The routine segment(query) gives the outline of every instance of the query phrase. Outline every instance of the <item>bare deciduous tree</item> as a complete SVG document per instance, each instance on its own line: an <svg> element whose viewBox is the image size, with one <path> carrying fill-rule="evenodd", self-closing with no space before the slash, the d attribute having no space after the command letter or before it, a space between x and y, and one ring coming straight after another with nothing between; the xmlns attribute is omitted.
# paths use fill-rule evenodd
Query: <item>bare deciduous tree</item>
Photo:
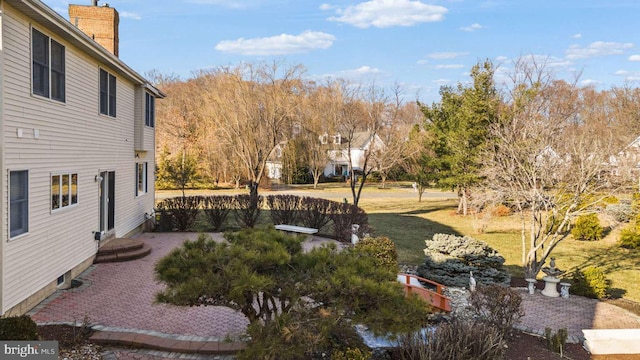
<svg viewBox="0 0 640 360"><path fill-rule="evenodd" d="M280 63L275 62L271 64L244 64L234 67L222 67L209 72L206 77L210 85L205 90L203 100L206 104L207 116L217 122L218 135L216 139L233 151L245 171L251 195L257 198L258 186L264 175L267 161L278 145L286 141L289 137L296 105L295 96L302 83L301 76L303 69L299 66L287 67Z"/></svg>
<svg viewBox="0 0 640 360"><path fill-rule="evenodd" d="M571 222L578 215L593 211L598 201L612 191L608 161L611 155L617 153L620 146L613 131L592 117L581 102L580 89L573 84L555 80L542 64L521 59L516 62L508 97L499 115L499 122L491 126L490 134L494 141L490 149L484 155L485 190L493 192L493 198L510 204L519 212L521 221L522 260L526 276L534 278L557 245L568 236Z"/></svg>

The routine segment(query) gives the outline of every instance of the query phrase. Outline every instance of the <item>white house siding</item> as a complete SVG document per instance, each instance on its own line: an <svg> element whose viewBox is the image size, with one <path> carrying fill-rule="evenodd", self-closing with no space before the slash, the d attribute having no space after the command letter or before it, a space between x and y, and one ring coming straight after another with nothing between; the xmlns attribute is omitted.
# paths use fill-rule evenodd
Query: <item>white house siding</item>
<svg viewBox="0 0 640 360"><path fill-rule="evenodd" d="M99 115L99 66L115 75L106 65L99 63L37 24L37 29L65 46L66 70L66 104L31 95L30 20L4 3L2 36L4 40L4 56L3 131L5 167L2 174L4 180L2 210L4 221L8 221L7 180L9 170L29 169L29 232L8 241L8 229L2 233L2 275L5 280L2 286L2 314L74 267L93 256L96 250L93 234L99 227L99 186L94 177L102 170L116 171L115 236L124 236L142 223L144 213L150 211L149 196L135 198L134 115L134 84L117 75L117 118ZM55 212L50 211L50 175L57 172L78 173L78 204ZM16 136L19 127L23 132L22 139ZM39 139L34 139L34 129L39 130Z"/></svg>

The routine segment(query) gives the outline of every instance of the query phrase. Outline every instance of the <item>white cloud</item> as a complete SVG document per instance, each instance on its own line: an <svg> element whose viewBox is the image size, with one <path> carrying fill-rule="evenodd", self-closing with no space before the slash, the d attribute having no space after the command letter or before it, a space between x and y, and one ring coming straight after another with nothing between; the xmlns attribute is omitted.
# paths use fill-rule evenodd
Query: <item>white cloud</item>
<svg viewBox="0 0 640 360"><path fill-rule="evenodd" d="M433 83L440 85L445 85L451 82L450 81L449 79L435 79L437 80L432 80Z"/></svg>
<svg viewBox="0 0 640 360"><path fill-rule="evenodd" d="M603 56L623 54L626 49L629 49L635 46L631 43L624 43L610 42L596 41L598 42L593 42L586 47L583 47L579 45L571 45L565 52L567 59L573 60L576 59L580 59Z"/></svg>
<svg viewBox="0 0 640 360"><path fill-rule="evenodd" d="M308 30L298 35L281 34L276 36L261 38L229 40L220 41L215 47L215 49L224 52L246 55L282 55L307 52L318 49L326 49L330 47L335 40L335 36L325 33Z"/></svg>
<svg viewBox="0 0 640 360"><path fill-rule="evenodd" d="M129 18L135 20L141 20L142 18L140 15L133 13L125 11L121 11L123 12L119 12L119 16L123 18Z"/></svg>
<svg viewBox="0 0 640 360"><path fill-rule="evenodd" d="M640 81L640 76L630 76L624 79L627 81Z"/></svg>
<svg viewBox="0 0 640 360"><path fill-rule="evenodd" d="M582 34L581 33L578 33L574 34L570 37L576 39L582 38Z"/></svg>
<svg viewBox="0 0 640 360"><path fill-rule="evenodd" d="M383 71L377 68L366 65L359 67L360 68L343 70L332 73L328 73L313 77L320 79L344 79L352 82L354 86L358 86L358 84L365 83L380 76L384 76L385 75Z"/></svg>
<svg viewBox="0 0 640 360"><path fill-rule="evenodd" d="M427 55L428 58L441 60L446 59L452 59L463 56L468 55L468 53L466 52L435 52L437 53L432 53Z"/></svg>
<svg viewBox="0 0 640 360"><path fill-rule="evenodd" d="M466 27L461 27L460 30L468 32L473 32L477 30L479 30L483 28L483 26L477 23L475 23L471 25Z"/></svg>
<svg viewBox="0 0 640 360"><path fill-rule="evenodd" d="M585 79L581 81L580 80L580 85L583 86L597 86L602 84L602 81L591 79Z"/></svg>
<svg viewBox="0 0 640 360"><path fill-rule="evenodd" d="M559 69L562 68L568 68L574 64L571 61L553 56L536 54L526 55L521 57L521 59L529 63L533 64L537 64L538 66L543 65L547 68Z"/></svg>
<svg viewBox="0 0 640 360"><path fill-rule="evenodd" d="M335 8L335 6L325 3L324 3L320 5L320 9L323 10L330 10L334 8Z"/></svg>
<svg viewBox="0 0 640 360"><path fill-rule="evenodd" d="M464 65L460 64L441 64L435 66L435 69L459 69L464 67Z"/></svg>
<svg viewBox="0 0 640 360"><path fill-rule="evenodd" d="M627 59L630 61L637 62L635 61L640 61L640 55L632 55Z"/></svg>
<svg viewBox="0 0 640 360"><path fill-rule="evenodd" d="M421 59L417 61L418 66L419 65L423 65L429 63L429 61L425 59Z"/></svg>
<svg viewBox="0 0 640 360"><path fill-rule="evenodd" d="M508 57L504 56L498 56L494 58L495 62L499 63L503 63L508 61L509 59Z"/></svg>
<svg viewBox="0 0 640 360"><path fill-rule="evenodd" d="M625 70L617 70L614 74L614 75L623 76L628 75L629 73L629 71Z"/></svg>
<svg viewBox="0 0 640 360"><path fill-rule="evenodd" d="M398 26L412 26L420 23L441 21L448 10L442 6L426 4L420 1L402 0L371 0L343 8L336 8L336 16L329 17L328 20L345 23L352 25L359 28L367 28L372 26L380 28L384 28Z"/></svg>

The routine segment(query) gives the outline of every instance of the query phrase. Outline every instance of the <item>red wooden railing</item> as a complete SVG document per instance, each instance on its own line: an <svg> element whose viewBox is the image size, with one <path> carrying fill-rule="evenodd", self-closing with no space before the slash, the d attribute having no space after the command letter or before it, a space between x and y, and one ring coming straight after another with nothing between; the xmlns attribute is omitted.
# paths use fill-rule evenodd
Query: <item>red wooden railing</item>
<svg viewBox="0 0 640 360"><path fill-rule="evenodd" d="M436 308L447 312L451 311L450 299L442 294L445 286L430 280L413 275L407 274L399 274L398 279L404 286L405 291L407 295L414 293L417 295L429 304ZM419 282L429 284L436 288L436 291L430 290L419 284ZM416 279L417 281L412 282L411 279Z"/></svg>

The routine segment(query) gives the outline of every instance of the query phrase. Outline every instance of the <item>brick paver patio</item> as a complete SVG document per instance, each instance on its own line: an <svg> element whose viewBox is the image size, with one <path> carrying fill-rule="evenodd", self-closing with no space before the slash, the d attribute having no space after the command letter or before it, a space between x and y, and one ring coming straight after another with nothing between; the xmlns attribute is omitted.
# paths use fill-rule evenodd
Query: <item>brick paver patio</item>
<svg viewBox="0 0 640 360"><path fill-rule="evenodd" d="M77 289L59 291L33 311L32 319L38 323L53 322L82 322L86 315L90 323L118 328L146 330L168 334L191 335L217 338L221 339L236 338L244 333L248 322L242 314L225 307L184 307L154 303L155 295L164 287L155 280L153 269L155 263L186 239L195 239L199 235L195 233L144 233L138 237L152 247L152 253L144 258L129 262L94 265L79 277L83 285ZM220 234L211 234L219 238Z"/></svg>
<svg viewBox="0 0 640 360"><path fill-rule="evenodd" d="M232 342L245 333L248 321L242 314L225 307L182 307L154 303L155 294L164 287L155 280L153 268L156 262L187 239L197 239L198 233L145 233L137 236L153 249L149 256L135 261L94 265L79 277L84 284L76 289L60 290L29 313L37 323L81 323L86 316L90 324L96 326L102 338L121 338L134 343L136 339L148 338L150 342L174 344L178 350L182 347L207 347L228 348L241 344ZM525 314L519 325L522 330L542 335L546 326L555 331L566 327L571 341L579 341L582 336L581 329L640 328L640 317L613 305L572 295L569 299L544 297L539 291L530 296L525 289L519 289L522 295ZM227 358L223 355L188 355L157 351L129 349L113 349L104 359L156 359L175 358L200 359ZM312 237L303 245L306 250L332 240L317 237ZM217 240L222 240L221 234L210 234Z"/></svg>

